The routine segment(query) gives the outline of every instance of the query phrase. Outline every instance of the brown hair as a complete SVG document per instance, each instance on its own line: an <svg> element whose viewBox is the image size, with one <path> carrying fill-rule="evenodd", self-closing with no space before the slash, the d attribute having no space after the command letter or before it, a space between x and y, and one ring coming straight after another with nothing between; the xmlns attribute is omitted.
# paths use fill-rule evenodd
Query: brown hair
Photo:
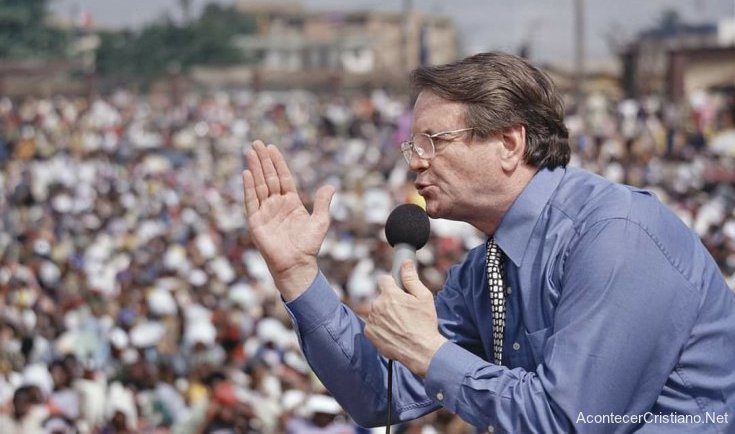
<svg viewBox="0 0 735 434"><path fill-rule="evenodd" d="M474 128L473 133L484 139L498 130L520 124L525 127L527 140L524 161L536 168L566 166L570 158L570 149L567 129L563 121L564 110L561 98L548 75L523 59L506 53L492 52L479 54L445 65L419 67L412 72L410 78L412 85L417 92L426 89L447 100L467 104L466 125Z"/></svg>

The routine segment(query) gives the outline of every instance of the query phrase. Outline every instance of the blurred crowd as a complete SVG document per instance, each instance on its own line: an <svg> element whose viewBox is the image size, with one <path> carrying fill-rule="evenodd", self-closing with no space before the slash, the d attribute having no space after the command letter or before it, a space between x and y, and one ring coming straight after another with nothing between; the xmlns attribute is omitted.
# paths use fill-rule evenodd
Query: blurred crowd
<svg viewBox="0 0 735 434"><path fill-rule="evenodd" d="M344 301L360 314L365 314L376 291L377 276L390 270L391 250L383 236L383 224L393 206L405 202L421 203L397 144L410 135L410 98L378 91L349 95L319 96L304 92L218 93L177 98L158 94L139 96L123 91L101 98L0 99L0 433L321 433L344 434L370 432L353 424L314 376L301 353L290 320L263 261L252 244L243 212L241 174L248 145L255 137L278 145L286 154L307 204L318 186L329 182L338 188L331 210L333 223L320 255L320 266ZM654 99L617 101L591 94L583 112L570 111L568 119L574 151L573 163L612 179L652 190L701 236L732 285L735 281L735 191L735 136L733 100L704 93L677 107ZM484 238L468 225L433 220L431 241L418 255L423 282L438 291L448 268ZM393 430L408 433L468 433L472 429L448 413L438 412Z"/></svg>

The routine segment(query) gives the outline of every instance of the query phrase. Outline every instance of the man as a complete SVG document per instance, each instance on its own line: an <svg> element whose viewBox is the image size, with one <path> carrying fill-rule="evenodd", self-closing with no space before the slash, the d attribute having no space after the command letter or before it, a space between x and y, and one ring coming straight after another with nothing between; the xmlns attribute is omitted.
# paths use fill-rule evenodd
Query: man
<svg viewBox="0 0 735 434"><path fill-rule="evenodd" d="M418 68L411 77L419 95L414 107L413 137L402 146L430 217L466 221L488 235L488 243L473 249L462 263L452 268L435 300L409 262L400 268L405 293L387 276L379 280L380 293L365 324L340 302L317 267L316 255L329 227L328 209L333 189L325 186L316 192L313 214L308 213L299 199L292 176L279 150L258 141L247 155L248 169L243 173L246 207L251 232L291 313L304 352L317 374L344 408L362 425L382 425L386 412L386 358L396 359L393 421L412 419L443 406L483 430L494 432L733 432L735 425L735 297L697 236L650 193L613 183L582 170L566 168L570 153L561 100L548 76L518 57L486 52L448 65Z"/></svg>
<svg viewBox="0 0 735 434"><path fill-rule="evenodd" d="M43 422L48 416L48 410L43 404L42 394L37 386L28 385L24 385L17 388L13 394L11 414L4 414L0 413L0 433L7 434L39 434L43 432Z"/></svg>

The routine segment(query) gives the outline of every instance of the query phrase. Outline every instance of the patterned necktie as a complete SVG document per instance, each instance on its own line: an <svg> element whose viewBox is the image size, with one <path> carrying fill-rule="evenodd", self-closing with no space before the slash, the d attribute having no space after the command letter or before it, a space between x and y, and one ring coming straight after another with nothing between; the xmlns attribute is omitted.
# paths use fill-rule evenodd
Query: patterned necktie
<svg viewBox="0 0 735 434"><path fill-rule="evenodd" d="M489 239L487 247L487 263L488 283L490 294L493 328L493 351L496 365L502 365L503 340L505 323L505 296L503 252L496 244L493 239Z"/></svg>

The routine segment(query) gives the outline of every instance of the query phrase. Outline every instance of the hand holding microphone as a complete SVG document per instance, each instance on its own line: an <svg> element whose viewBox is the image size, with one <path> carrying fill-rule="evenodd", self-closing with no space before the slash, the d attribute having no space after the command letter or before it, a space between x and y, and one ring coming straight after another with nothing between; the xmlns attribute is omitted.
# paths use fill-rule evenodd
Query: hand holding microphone
<svg viewBox="0 0 735 434"><path fill-rule="evenodd" d="M433 295L419 280L415 264L415 251L427 242L429 235L429 221L423 209L415 205L401 205L392 212L386 223L386 237L395 250L393 265L393 276L382 276L379 281L380 294L373 303L371 311L366 322L365 333L368 338L385 357L399 361L417 375L425 376L430 361L436 351L446 340L438 331L438 324Z"/></svg>

